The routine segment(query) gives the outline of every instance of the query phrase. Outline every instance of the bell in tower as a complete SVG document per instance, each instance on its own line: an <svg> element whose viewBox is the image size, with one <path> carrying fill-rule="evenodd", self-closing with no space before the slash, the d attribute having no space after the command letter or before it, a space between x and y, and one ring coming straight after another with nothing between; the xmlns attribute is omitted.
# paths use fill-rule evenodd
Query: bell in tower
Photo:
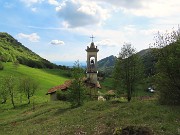
<svg viewBox="0 0 180 135"><path fill-rule="evenodd" d="M91 39L92 37L92 43L91 41L90 48L88 45L86 50L87 54L87 77L91 84L92 83L96 85L98 83L97 76L98 71L97 70L97 51L98 53L99 49L97 49L97 46L95 47L93 40L94 37L92 35Z"/></svg>

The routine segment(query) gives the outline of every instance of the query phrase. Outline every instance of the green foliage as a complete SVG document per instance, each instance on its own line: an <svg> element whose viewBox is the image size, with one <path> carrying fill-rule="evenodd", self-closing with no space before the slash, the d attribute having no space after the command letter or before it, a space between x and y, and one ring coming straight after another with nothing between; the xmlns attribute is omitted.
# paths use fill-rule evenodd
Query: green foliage
<svg viewBox="0 0 180 135"><path fill-rule="evenodd" d="M107 100L109 100L115 97L115 94L106 93L105 95L104 93L104 98Z"/></svg>
<svg viewBox="0 0 180 135"><path fill-rule="evenodd" d="M73 107L79 106L83 104L84 99L85 95L85 92L83 84L84 71L83 70L80 66L79 61L75 62L72 73L73 80L71 86L69 90L69 99Z"/></svg>
<svg viewBox="0 0 180 135"><path fill-rule="evenodd" d="M141 51L136 54L139 55L142 60L144 67L144 71L145 77L153 77L151 76L155 75L156 72L155 67L156 62L157 64L158 59L154 53L153 54L153 49L149 48L150 49L146 49Z"/></svg>
<svg viewBox="0 0 180 135"><path fill-rule="evenodd" d="M6 101L8 97L8 92L3 83L4 80L2 79L0 79L0 83L1 81L0 86L0 91L1 99L1 103L4 103L2 104L6 103Z"/></svg>
<svg viewBox="0 0 180 135"><path fill-rule="evenodd" d="M118 90L120 95L121 91L126 91L127 93L127 97L129 102L131 100L132 94L135 90L135 85L136 87L137 82L141 80L143 73L143 67L142 62L138 55L135 54L135 49L131 47L131 44L126 44L121 48L121 52L119 54L119 58L118 58L114 69L114 73L115 87L119 88Z"/></svg>
<svg viewBox="0 0 180 135"><path fill-rule="evenodd" d="M12 76L8 76L4 78L3 82L3 86L4 92L7 92L10 97L12 105L13 105L13 108L15 108L15 104L14 99L16 91L16 87L15 78Z"/></svg>
<svg viewBox="0 0 180 135"><path fill-rule="evenodd" d="M172 33L168 34L161 35L159 34L157 38L156 44L155 44L158 49L154 50L154 52L157 56L158 58L158 62L156 66L158 72L156 76L155 83L157 88L156 88L159 92L159 99L160 103L164 104L175 105L180 105L180 60L180 43L179 36L180 38L179 31L173 31Z"/></svg>
<svg viewBox="0 0 180 135"><path fill-rule="evenodd" d="M111 55L111 56L105 58L99 61L98 62L98 68L99 72L97 73L101 76L102 74L104 78L106 75L108 77L112 75L114 64L115 66L115 62L117 58L115 56Z"/></svg>
<svg viewBox="0 0 180 135"><path fill-rule="evenodd" d="M47 68L51 69L56 68L63 69L67 69L67 67L62 66L58 66L52 63L47 60L42 58L38 55L30 50L26 47L24 46L10 35L6 33L0 32L0 61L7 62L15 62L16 64L17 60L20 64L26 65L30 67L37 68Z"/></svg>
<svg viewBox="0 0 180 135"><path fill-rule="evenodd" d="M69 91L56 91L57 93L57 99L63 101L69 101L70 95L69 96Z"/></svg>
<svg viewBox="0 0 180 135"><path fill-rule="evenodd" d="M52 69L40 69L32 68L19 64L18 68L15 68L13 63L7 62L8 63L3 63L4 67L4 71L0 71L0 80L4 81L2 80L5 78L12 75L16 78L16 85L20 84L18 80L19 80L22 78L31 78L33 81L38 82L38 89L33 97L38 103L47 102L49 99L49 95L45 95L49 89L60 84L62 84L68 79L66 75L65 75L67 71L66 70ZM15 102L18 106L20 96L22 95L22 103L26 103L27 101L26 102L27 97L24 97L24 93L20 93L18 90L18 92L15 97ZM8 100L7 99L7 104L9 104L9 100ZM0 82L0 84L2 84L1 81ZM17 89L19 90L21 89ZM1 99L1 95L0 97ZM9 99L9 96L8 98Z"/></svg>
<svg viewBox="0 0 180 135"><path fill-rule="evenodd" d="M30 104L30 98L33 97L38 87L38 83L33 80L32 79L28 77L29 78L25 77L21 79L19 83L19 88L20 92L23 92L27 98L28 100L28 104Z"/></svg>
<svg viewBox="0 0 180 135"><path fill-rule="evenodd" d="M0 60L0 70L3 70L4 68L3 64Z"/></svg>

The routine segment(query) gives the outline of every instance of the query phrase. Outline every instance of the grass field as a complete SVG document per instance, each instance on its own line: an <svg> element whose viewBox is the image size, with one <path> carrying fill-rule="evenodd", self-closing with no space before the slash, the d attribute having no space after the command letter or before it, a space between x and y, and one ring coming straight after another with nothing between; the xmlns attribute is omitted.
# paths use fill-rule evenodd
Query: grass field
<svg viewBox="0 0 180 135"><path fill-rule="evenodd" d="M122 128L130 125L133 126L140 126L147 127L152 130L155 135L178 135L179 130L180 126L179 124L180 120L180 107L170 107L166 106L158 105L155 100L141 101L135 100L130 103L115 103L110 101L106 102L95 101L87 102L82 107L72 109L69 103L65 102L58 101L43 103L36 105L34 111L32 110L32 106L25 106L20 108L1 111L0 120L0 133L3 135L9 134L18 135L21 133L23 135L41 135L39 134L48 135L76 135L80 134L93 135L112 135L114 130Z"/></svg>
<svg viewBox="0 0 180 135"><path fill-rule="evenodd" d="M32 78L35 82L36 81L39 85L37 92L36 92L34 97L37 102L45 102L49 100L49 95L45 95L50 88L60 84L63 84L65 80L69 79L65 76L66 71L61 70L57 69L41 69L31 68L23 65L19 65L17 68L11 63L3 63L4 67L4 70L0 70L0 81L1 79L1 82L4 77L12 75L13 76L18 80L24 76Z"/></svg>
<svg viewBox="0 0 180 135"><path fill-rule="evenodd" d="M12 63L4 63L4 70L0 72L0 78L3 79L3 77L11 75L15 76L17 79L23 76L28 76L36 80L39 84L39 88L37 92L33 98L34 104L32 102L28 105L26 99L24 103L19 103L18 95L16 95L16 99L15 101L16 107L14 110L9 100L6 104L0 104L0 135L20 135L18 134L27 135L41 135L39 134L48 135L113 135L114 130L123 128L127 126L138 126L147 127L152 130L155 135L176 135L180 134L180 106L165 106L157 104L156 98L144 99L134 98L130 103L126 102L121 102L107 101L103 102L97 101L93 101L85 102L83 106L76 108L71 108L71 104L67 102L57 101L49 101L49 96L45 95L48 89L59 84L65 83L63 82L68 79L65 74L67 73L61 70L39 69L30 68L26 66L21 65L17 68L14 67ZM101 85L105 88L104 92L107 90L112 88L112 78L107 78ZM144 91L138 91L139 96L144 95Z"/></svg>

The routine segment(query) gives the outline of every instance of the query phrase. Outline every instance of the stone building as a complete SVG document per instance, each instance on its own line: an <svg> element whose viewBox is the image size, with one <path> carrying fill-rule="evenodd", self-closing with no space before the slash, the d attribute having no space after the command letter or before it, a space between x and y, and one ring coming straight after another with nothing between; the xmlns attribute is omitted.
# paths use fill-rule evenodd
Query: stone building
<svg viewBox="0 0 180 135"><path fill-rule="evenodd" d="M88 79L90 83L97 85L98 84L97 73L98 75L97 66L97 54L99 50L97 47L97 45L96 47L93 41L92 42L90 45L90 48L88 45L86 50L87 54L87 69L86 71L87 75L87 79Z"/></svg>

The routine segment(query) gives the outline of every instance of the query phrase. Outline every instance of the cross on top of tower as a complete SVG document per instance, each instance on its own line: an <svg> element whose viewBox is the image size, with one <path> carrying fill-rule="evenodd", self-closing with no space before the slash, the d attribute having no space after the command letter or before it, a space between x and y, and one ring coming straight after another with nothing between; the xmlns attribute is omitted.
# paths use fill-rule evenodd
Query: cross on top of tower
<svg viewBox="0 0 180 135"><path fill-rule="evenodd" d="M92 38L92 42L93 42L93 38L96 38L92 35L93 36L89 38Z"/></svg>

